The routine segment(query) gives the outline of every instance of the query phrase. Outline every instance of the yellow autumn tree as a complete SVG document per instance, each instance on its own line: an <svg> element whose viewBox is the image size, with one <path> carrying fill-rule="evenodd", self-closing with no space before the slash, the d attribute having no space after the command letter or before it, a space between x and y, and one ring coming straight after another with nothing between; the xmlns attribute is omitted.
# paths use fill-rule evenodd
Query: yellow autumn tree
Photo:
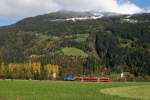
<svg viewBox="0 0 150 100"><path fill-rule="evenodd" d="M12 78L16 78L27 79L32 78L33 74L32 76L32 70L36 70L34 71L39 72L36 68L37 65L35 64L31 65L30 63L21 63L19 64L15 63L11 63L9 64L8 65L8 76Z"/></svg>
<svg viewBox="0 0 150 100"><path fill-rule="evenodd" d="M26 79L39 79L40 74L41 75L41 63L37 62L32 62L34 63L9 63L6 68L6 64L5 66L4 63L0 64L0 78L2 78L6 74L8 78ZM57 65L48 64L44 66L44 70L42 70L43 71L45 72L45 77L48 79L52 78L55 79L59 72L59 66Z"/></svg>
<svg viewBox="0 0 150 100"><path fill-rule="evenodd" d="M41 63L35 62L33 63L32 64L32 71L34 79L39 79L40 74L41 70L40 71L41 67Z"/></svg>
<svg viewBox="0 0 150 100"><path fill-rule="evenodd" d="M35 74L40 74L40 72L41 64L39 63L32 63L32 67L34 75Z"/></svg>
<svg viewBox="0 0 150 100"><path fill-rule="evenodd" d="M19 70L20 68L21 67L23 66L20 64L11 63L9 64L8 65L8 76L12 78L18 78L20 76L17 74L21 72L21 70Z"/></svg>
<svg viewBox="0 0 150 100"><path fill-rule="evenodd" d="M59 72L59 66L57 65L56 65L49 64L45 65L44 69L45 67L46 78L49 79L52 77L53 78L55 78L54 74L55 75L56 73L56 76Z"/></svg>
<svg viewBox="0 0 150 100"><path fill-rule="evenodd" d="M5 64L3 63L1 64L0 65L0 78L4 77L5 75Z"/></svg>
<svg viewBox="0 0 150 100"><path fill-rule="evenodd" d="M9 64L8 65L8 72L11 73L14 71L15 67L15 65L11 63Z"/></svg>

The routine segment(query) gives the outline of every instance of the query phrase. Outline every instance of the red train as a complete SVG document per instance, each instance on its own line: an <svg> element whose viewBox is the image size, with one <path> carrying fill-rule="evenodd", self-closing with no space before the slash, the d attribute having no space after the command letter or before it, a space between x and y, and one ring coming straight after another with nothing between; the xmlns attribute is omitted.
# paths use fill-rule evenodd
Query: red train
<svg viewBox="0 0 150 100"><path fill-rule="evenodd" d="M88 82L112 82L112 80L110 78L106 77L77 77L76 76L75 81Z"/></svg>

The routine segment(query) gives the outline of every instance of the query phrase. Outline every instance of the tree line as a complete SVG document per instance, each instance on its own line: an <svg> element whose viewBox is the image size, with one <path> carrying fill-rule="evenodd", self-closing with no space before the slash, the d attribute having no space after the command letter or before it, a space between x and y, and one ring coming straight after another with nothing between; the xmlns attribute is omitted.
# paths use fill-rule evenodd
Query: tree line
<svg viewBox="0 0 150 100"><path fill-rule="evenodd" d="M58 65L48 64L45 65L43 67L42 64L38 62L35 62L31 63L11 63L7 64L3 63L0 64L0 78L3 79L30 79L39 80L43 78L44 79L53 79L57 78L58 73L59 75L59 71L60 67ZM55 74L55 77L52 75ZM44 67L43 69L41 68Z"/></svg>

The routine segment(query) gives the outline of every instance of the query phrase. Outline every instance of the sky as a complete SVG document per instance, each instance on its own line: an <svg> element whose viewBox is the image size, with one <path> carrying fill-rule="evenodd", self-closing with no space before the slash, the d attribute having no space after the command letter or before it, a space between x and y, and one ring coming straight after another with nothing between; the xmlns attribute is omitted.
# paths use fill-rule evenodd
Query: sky
<svg viewBox="0 0 150 100"><path fill-rule="evenodd" d="M150 0L0 0L0 26L9 25L15 23L19 20L24 19L22 18L29 17L44 14L54 12L60 10L64 10L81 11L89 11L91 10L107 12L114 12L124 14L131 14L145 12L150 12Z"/></svg>

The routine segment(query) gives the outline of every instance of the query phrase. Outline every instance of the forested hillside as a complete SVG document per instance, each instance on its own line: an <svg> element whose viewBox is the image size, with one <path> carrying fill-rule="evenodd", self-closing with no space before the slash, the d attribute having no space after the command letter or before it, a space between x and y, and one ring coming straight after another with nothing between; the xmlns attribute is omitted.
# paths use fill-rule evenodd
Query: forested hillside
<svg viewBox="0 0 150 100"><path fill-rule="evenodd" d="M93 14L88 12L82 13L67 12L63 13L61 12L52 13L24 19L15 24L8 26L0 27L0 58L1 66L5 64L4 68L8 71L8 65L11 63L41 63L41 68L39 69L44 70L44 65L49 64L58 65L60 68L60 77L67 75L83 75L81 74L90 75L109 75L113 73L129 72L136 77L141 76L150 75L150 14L123 15L118 15L116 14L112 16L103 16L102 18L98 18L92 19ZM70 20L66 18L81 17L86 17L87 15L89 19L82 20L78 18ZM0 76L5 77L12 78L12 75L0 75ZM43 74L41 70L39 80Z"/></svg>

